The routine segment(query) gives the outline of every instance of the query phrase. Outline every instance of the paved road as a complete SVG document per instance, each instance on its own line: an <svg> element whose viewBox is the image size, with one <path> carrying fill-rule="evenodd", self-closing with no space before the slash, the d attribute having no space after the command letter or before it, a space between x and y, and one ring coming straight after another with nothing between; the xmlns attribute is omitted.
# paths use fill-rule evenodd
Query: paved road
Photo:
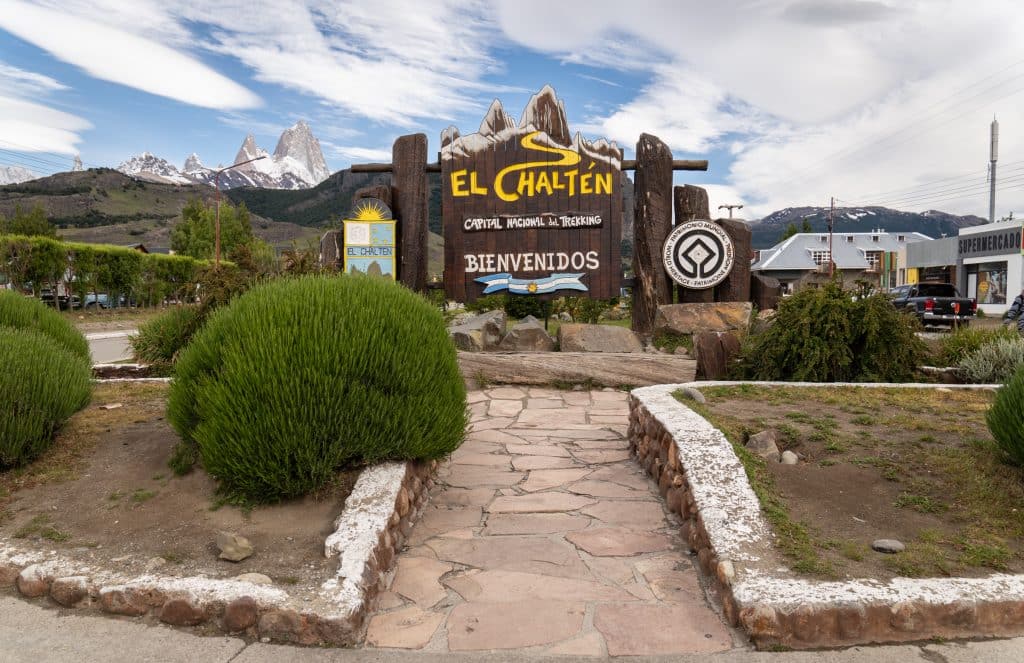
<svg viewBox="0 0 1024 663"><path fill-rule="evenodd" d="M136 329L86 334L86 338L89 344L93 363L110 363L130 359L132 355L129 342L129 338L137 333Z"/></svg>
<svg viewBox="0 0 1024 663"><path fill-rule="evenodd" d="M488 653L470 654L409 652L400 650L334 650L299 648L247 642L239 638L203 637L157 625L147 625L137 620L74 615L8 596L0 596L0 659L6 663L81 663L85 661L103 661L107 663L157 663L183 661L190 663L438 663L506 663L547 660L568 663L596 660L585 657L544 658L516 653ZM1024 659L1024 638L1009 640L917 646L866 647L835 651L788 653L762 653L739 649L717 654L678 655L667 657L627 659L679 663L888 663L1017 663Z"/></svg>

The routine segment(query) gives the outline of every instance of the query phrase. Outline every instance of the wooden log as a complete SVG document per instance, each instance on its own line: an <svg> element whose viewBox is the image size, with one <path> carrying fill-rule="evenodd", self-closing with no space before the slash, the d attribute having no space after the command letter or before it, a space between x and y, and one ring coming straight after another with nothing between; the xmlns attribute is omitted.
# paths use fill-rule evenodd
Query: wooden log
<svg viewBox="0 0 1024 663"><path fill-rule="evenodd" d="M540 352L525 353L458 352L458 360L464 377L471 381L496 383L538 385L591 383L607 387L638 386L694 381L696 373L696 361L686 356L676 355L633 353Z"/></svg>
<svg viewBox="0 0 1024 663"><path fill-rule="evenodd" d="M351 173L391 173L394 165L390 163L368 163L366 164L351 164ZM672 171L707 171L709 164L707 160L672 160ZM621 160L621 170L626 171L636 170L637 160ZM426 173L441 173L441 166L439 162L426 163Z"/></svg>
<svg viewBox="0 0 1024 663"><path fill-rule="evenodd" d="M427 205L428 189L426 176L427 138L424 133L398 137L393 146L392 196L394 216L398 219L400 255L399 278L402 284L415 291L425 291L427 282L428 238L428 222Z"/></svg>
<svg viewBox="0 0 1024 663"><path fill-rule="evenodd" d="M675 217L675 223L680 224L696 219L711 219L707 191L701 187L690 185L674 186L673 194ZM686 288L676 285L677 298L680 303L710 303L714 301L714 289L710 288L700 290Z"/></svg>
<svg viewBox="0 0 1024 663"><path fill-rule="evenodd" d="M353 201L366 198L375 198L385 203L389 208L392 207L392 187L385 184L378 184L364 187L357 189L353 195Z"/></svg>
<svg viewBox="0 0 1024 663"><path fill-rule="evenodd" d="M634 251L633 266L634 276L632 330L641 335L651 335L658 305L672 303L670 282L662 262L662 248L671 227L672 167L672 156L668 146L656 137L648 134L641 134L636 150L636 171L634 189Z"/></svg>
<svg viewBox="0 0 1024 663"><path fill-rule="evenodd" d="M734 246L734 263L729 275L724 281L714 288L714 301L721 302L746 302L751 300L750 295L751 277L750 264L752 241L752 235L749 226L742 221L734 219L718 219L714 221L723 228L729 236Z"/></svg>

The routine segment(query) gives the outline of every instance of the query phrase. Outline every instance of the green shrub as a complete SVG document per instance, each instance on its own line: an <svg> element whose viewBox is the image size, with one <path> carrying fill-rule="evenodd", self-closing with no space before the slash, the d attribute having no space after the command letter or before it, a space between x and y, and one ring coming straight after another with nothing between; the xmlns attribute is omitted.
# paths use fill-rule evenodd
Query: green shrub
<svg viewBox="0 0 1024 663"><path fill-rule="evenodd" d="M90 365L82 357L72 354L51 337L32 329L15 329L0 326L0 404L0 469L22 465L34 459L52 443L53 435L68 417L88 403L90 395Z"/></svg>
<svg viewBox="0 0 1024 663"><path fill-rule="evenodd" d="M1019 466L1024 466L1024 368L1018 368L1006 384L997 392L993 404L986 415L986 422L997 446L1009 461Z"/></svg>
<svg viewBox="0 0 1024 663"><path fill-rule="evenodd" d="M1020 337L1015 327L1000 326L993 328L961 327L942 337L936 359L938 364L942 366L956 366L965 358L977 350L982 346L998 339L1016 339Z"/></svg>
<svg viewBox="0 0 1024 663"><path fill-rule="evenodd" d="M0 328L5 327L17 329L33 329L52 339L60 347L88 361L90 357L88 344L83 335L57 312L36 299L24 296L12 291L0 290Z"/></svg>
<svg viewBox="0 0 1024 663"><path fill-rule="evenodd" d="M262 502L305 494L325 484L341 466L387 460L439 458L459 446L466 428L465 387L441 313L423 298L388 280L345 275L332 277L316 276L282 279L258 285L211 315L178 358L169 398L168 417L185 441L196 445L205 469L220 481L222 490L235 499Z"/></svg>
<svg viewBox="0 0 1024 663"><path fill-rule="evenodd" d="M854 298L834 280L818 289L807 288L780 302L772 324L759 333L749 334L744 340L739 359L733 370L739 377L758 380L783 380L819 382L862 381L900 382L910 378L925 355L926 346L916 335L917 323L913 318L896 310L885 295L869 294Z"/></svg>
<svg viewBox="0 0 1024 663"><path fill-rule="evenodd" d="M137 335L131 338L131 344L137 361L149 364L169 364L173 362L176 355L187 343L197 329L200 322L197 309L191 305L173 308L147 322L140 327Z"/></svg>
<svg viewBox="0 0 1024 663"><path fill-rule="evenodd" d="M975 383L994 384L1006 382L1024 362L1024 340L1015 333L1011 338L999 338L983 345L960 361L959 366L962 375L968 382Z"/></svg>

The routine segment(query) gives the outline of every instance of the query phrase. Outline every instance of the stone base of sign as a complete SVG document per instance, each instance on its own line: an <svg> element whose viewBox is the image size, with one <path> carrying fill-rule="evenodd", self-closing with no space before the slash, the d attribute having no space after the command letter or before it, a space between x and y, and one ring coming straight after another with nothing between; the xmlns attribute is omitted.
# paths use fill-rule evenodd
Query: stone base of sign
<svg viewBox="0 0 1024 663"><path fill-rule="evenodd" d="M558 338L560 349L565 352L633 353L641 353L644 349L643 344L637 334L627 328L610 325L565 323L561 325L558 331Z"/></svg>
<svg viewBox="0 0 1024 663"><path fill-rule="evenodd" d="M669 508L683 518L682 533L711 582L729 623L744 629L759 648L780 647L803 649L944 638L967 638L1024 635L1024 575L993 574L985 578L898 578L885 582L867 579L831 582L807 580L791 572L772 546L773 535L738 458L723 433L671 396L676 389L739 383L704 382L653 386L632 391L629 436L632 455L656 480ZM899 386L927 388L933 385L861 385L855 386ZM813 385L786 383L787 388Z"/></svg>
<svg viewBox="0 0 1024 663"><path fill-rule="evenodd" d="M458 359L463 375L467 380L482 383L532 385L572 385L579 384L609 387L642 386L669 382L695 380L696 362L688 356L646 353L598 353L580 352L492 353L458 352Z"/></svg>
<svg viewBox="0 0 1024 663"><path fill-rule="evenodd" d="M93 378L98 380L121 379L135 379L159 377L153 367L147 364L127 363L102 363L92 365L92 370Z"/></svg>
<svg viewBox="0 0 1024 663"><path fill-rule="evenodd" d="M690 303L665 305L659 306L656 314L654 330L655 335L666 333L681 335L690 335L702 332L719 332L745 330L750 322L752 307L751 302L723 302L719 303Z"/></svg>
<svg viewBox="0 0 1024 663"><path fill-rule="evenodd" d="M62 558L57 550L22 550L8 540L0 539L0 591L15 588L25 598L48 598L56 607L90 609L110 614L142 618L177 626L201 627L203 633L229 633L289 644L349 646L362 642L367 611L377 593L385 586L396 555L423 509L437 467L436 463L386 463L363 470L325 544L325 555L339 557L338 574L323 584L315 598L294 596L282 588L234 579L214 579L203 577L124 576L112 570L82 567Z"/></svg>

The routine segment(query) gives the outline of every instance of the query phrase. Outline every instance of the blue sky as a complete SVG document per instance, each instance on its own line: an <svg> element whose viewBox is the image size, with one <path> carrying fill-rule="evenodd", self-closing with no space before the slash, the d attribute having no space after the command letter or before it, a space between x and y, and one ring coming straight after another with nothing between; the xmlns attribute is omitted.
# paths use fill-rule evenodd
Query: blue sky
<svg viewBox="0 0 1024 663"><path fill-rule="evenodd" d="M988 123L997 114L1001 125L999 215L1024 212L1024 69L1018 38L1024 31L1024 10L1011 0L730 0L539 1L425 0L222 0L216 3L97 0L0 0L0 166L20 164L42 174L58 170L78 152L87 166L110 166L146 150L179 165L195 150L207 165L231 162L247 132L272 151L281 130L304 118L320 140L331 171L359 161L386 160L393 140L404 133L425 132L435 153L440 132L449 123L473 132L492 98L517 118L530 95L550 83L564 101L572 130L615 140L630 154L641 131L666 140L677 158L707 158L709 173L677 173L677 181L708 186L712 204L744 203L743 217L756 218L782 207L827 204L830 195L849 205L883 204L904 209L987 214Z"/></svg>

